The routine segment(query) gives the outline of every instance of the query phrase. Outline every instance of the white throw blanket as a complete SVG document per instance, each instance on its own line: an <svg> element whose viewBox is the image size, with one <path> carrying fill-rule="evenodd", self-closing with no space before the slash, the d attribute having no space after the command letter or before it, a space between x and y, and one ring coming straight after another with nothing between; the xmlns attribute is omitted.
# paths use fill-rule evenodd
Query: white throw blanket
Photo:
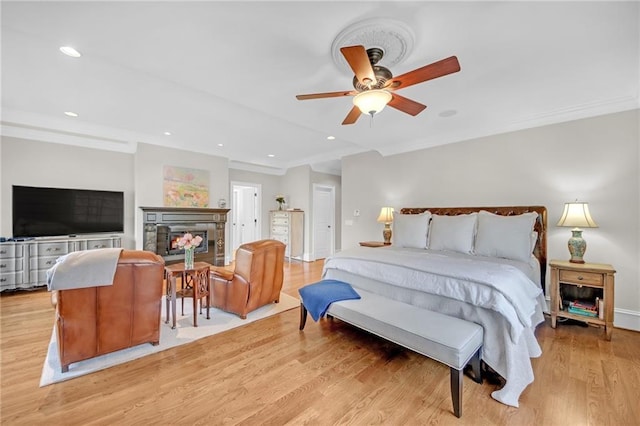
<svg viewBox="0 0 640 426"><path fill-rule="evenodd" d="M359 248L343 251L325 260L324 278L340 279L355 286L428 309L474 322L484 326L483 359L506 380L505 386L491 395L500 402L517 407L519 396L529 383L533 382L533 370L529 358L539 356L541 351L534 334L535 326L544 320L542 308L545 302L541 287L533 282L519 268L494 261L487 261L477 256L450 256L443 252L424 250L399 249L390 247L381 249Z"/></svg>
<svg viewBox="0 0 640 426"><path fill-rule="evenodd" d="M47 285L49 291L81 288L112 285L122 248L105 248L73 252L58 258L55 265L47 271Z"/></svg>

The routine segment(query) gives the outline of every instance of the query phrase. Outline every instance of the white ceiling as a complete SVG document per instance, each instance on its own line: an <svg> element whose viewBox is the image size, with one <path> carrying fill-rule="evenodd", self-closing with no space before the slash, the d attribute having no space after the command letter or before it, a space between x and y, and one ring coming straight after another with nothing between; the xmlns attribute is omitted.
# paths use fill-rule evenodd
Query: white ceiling
<svg viewBox="0 0 640 426"><path fill-rule="evenodd" d="M600 114L638 108L640 53L639 2L355 2L216 2L2 2L2 135L132 152L138 142L167 146L230 158L232 166L277 173L289 167L310 163L316 170L339 172L339 159L345 155L374 149L385 155ZM428 105L416 118L389 107L371 120L364 115L351 127L340 124L352 106L350 97L297 101L295 94L351 90L351 76L333 62L331 46L335 38L348 26L370 18L388 18L403 22L413 35L413 49L402 62L390 67L395 76L455 54L462 71L401 90L399 94ZM78 59L69 58L58 51L61 45L72 45L84 55ZM78 112L79 118L66 118L64 111Z"/></svg>

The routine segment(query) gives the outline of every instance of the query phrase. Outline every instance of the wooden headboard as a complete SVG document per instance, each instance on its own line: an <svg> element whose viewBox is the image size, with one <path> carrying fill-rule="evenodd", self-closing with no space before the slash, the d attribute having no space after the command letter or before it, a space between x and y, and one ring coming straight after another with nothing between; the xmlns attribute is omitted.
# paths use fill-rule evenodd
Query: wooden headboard
<svg viewBox="0 0 640 426"><path fill-rule="evenodd" d="M547 209L543 206L503 206L501 207L431 207L409 208L402 208L400 212L403 214L419 214L428 210L433 214L454 216L453 215L467 214L483 210L492 213L505 216L510 216L533 212L538 213L538 217L534 225L534 231L538 232L538 237L533 254L540 261L541 283L543 291L546 287L545 283L546 279L547 255Z"/></svg>

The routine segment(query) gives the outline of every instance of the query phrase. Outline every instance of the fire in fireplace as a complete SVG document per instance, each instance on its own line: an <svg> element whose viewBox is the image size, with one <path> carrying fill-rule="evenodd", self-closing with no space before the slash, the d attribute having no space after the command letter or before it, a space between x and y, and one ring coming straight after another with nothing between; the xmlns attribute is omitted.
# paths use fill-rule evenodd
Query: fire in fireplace
<svg viewBox="0 0 640 426"><path fill-rule="evenodd" d="M176 255L180 255L184 254L184 249L180 249L177 244L178 240L186 233L191 233L194 237L199 235L202 239L202 243L195 249L195 253L208 253L208 233L206 229L191 228L187 226L158 226L158 236L157 240L158 246L158 254L163 256Z"/></svg>

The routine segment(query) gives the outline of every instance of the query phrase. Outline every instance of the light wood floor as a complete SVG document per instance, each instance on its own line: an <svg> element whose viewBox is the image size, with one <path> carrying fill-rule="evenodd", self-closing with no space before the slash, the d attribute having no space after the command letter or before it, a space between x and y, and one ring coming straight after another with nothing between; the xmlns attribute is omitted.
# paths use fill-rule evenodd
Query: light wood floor
<svg viewBox="0 0 640 426"><path fill-rule="evenodd" d="M308 321L304 332L298 332L299 309L295 309L227 332L86 376L42 388L38 384L54 318L47 291L2 294L0 300L1 390L1 425L77 425L95 424L116 425L233 424L256 425L306 424L407 425L421 424L538 425L640 425L640 333L616 329L611 342L604 341L601 329L566 325L554 330L547 324L540 325L537 333L544 355L533 361L535 381L523 392L518 409L499 404L489 396L496 386L486 382L479 386L465 376L462 420L452 414L448 367L359 331L339 321ZM319 279L323 262L296 263L286 265L285 292L296 297L298 287Z"/></svg>

